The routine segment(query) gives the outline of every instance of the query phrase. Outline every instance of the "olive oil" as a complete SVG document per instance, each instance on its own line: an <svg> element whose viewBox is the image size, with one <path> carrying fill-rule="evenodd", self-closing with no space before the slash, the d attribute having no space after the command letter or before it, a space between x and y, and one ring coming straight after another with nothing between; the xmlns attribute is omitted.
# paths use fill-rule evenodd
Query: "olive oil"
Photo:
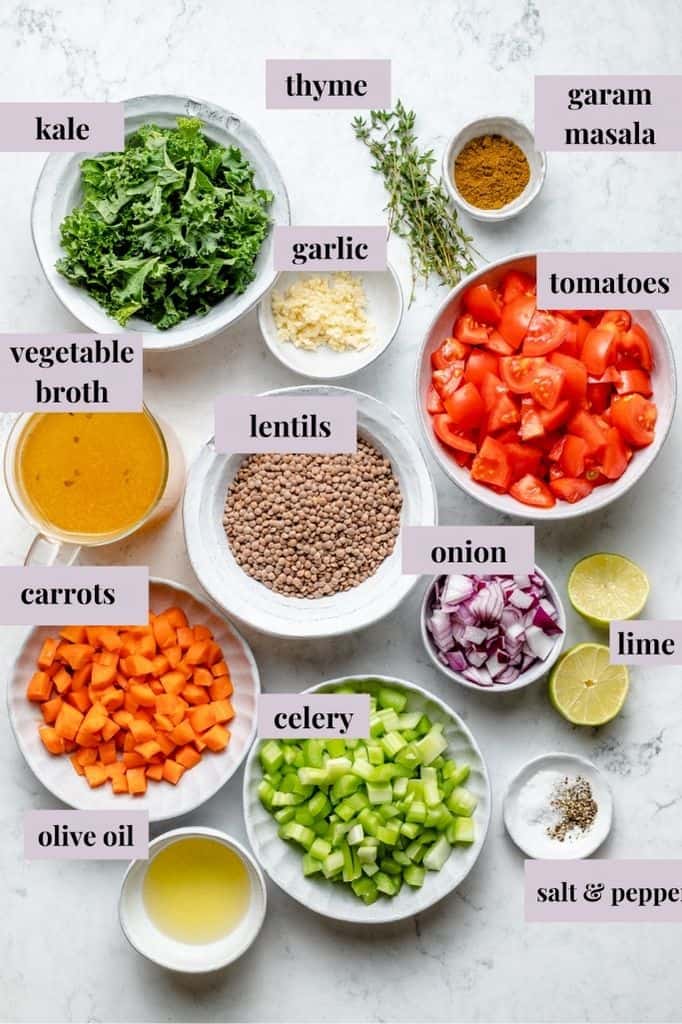
<svg viewBox="0 0 682 1024"><path fill-rule="evenodd" d="M158 853L149 864L143 883L143 899L148 915L159 930L175 940L190 944L204 944L219 940L237 927L247 912L250 898L250 881L245 865L238 855L222 843L209 838L191 837L173 842Z"/></svg>

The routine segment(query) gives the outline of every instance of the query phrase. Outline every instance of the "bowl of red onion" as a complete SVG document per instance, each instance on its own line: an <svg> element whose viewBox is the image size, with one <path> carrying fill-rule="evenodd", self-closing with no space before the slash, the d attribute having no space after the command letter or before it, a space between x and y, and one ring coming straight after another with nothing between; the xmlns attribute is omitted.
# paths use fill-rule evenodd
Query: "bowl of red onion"
<svg viewBox="0 0 682 1024"><path fill-rule="evenodd" d="M563 647L566 630L565 612L559 594L545 573L536 566L529 575L496 575L456 574L435 577L426 589L421 610L421 631L425 648L434 665L449 678L470 689L487 692L508 692L521 689L545 675L557 660Z"/></svg>

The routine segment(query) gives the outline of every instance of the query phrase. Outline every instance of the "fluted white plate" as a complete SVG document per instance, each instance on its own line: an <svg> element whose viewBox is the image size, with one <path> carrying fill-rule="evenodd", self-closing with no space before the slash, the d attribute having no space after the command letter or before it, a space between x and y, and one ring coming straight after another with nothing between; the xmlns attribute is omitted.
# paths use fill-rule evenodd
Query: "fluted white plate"
<svg viewBox="0 0 682 1024"><path fill-rule="evenodd" d="M435 722L442 722L448 745L446 756L469 764L472 769L466 786L478 801L474 814L476 837L473 845L456 845L440 873L427 871L424 885L417 890L404 885L398 895L392 898L381 897L368 907L352 892L349 886L330 882L318 876L304 877L302 870L302 851L298 847L279 838L277 821L261 804L257 792L262 773L258 755L260 743L254 744L247 759L244 780L244 816L249 842L260 864L272 880L289 895L308 908L329 918L361 924L373 924L393 922L421 913L457 888L473 868L485 841L491 811L491 793L488 772L483 756L472 734L452 708L416 684L387 676L372 675L343 677L313 686L304 692L328 692L343 684L353 686L357 691L374 693L381 686L386 685L408 692L407 710L424 712Z"/></svg>
<svg viewBox="0 0 682 1024"><path fill-rule="evenodd" d="M255 735L257 697L260 691L259 674L252 652L237 630L204 600L178 584L164 579L153 578L150 582L150 611L159 612L173 605L181 607L192 624L204 624L212 631L229 667L234 690L231 698L236 714L230 725L231 739L226 751L204 756L198 765L183 775L177 786L162 782L149 782L146 794L138 797L122 794L114 796L109 785L91 789L84 778L76 773L68 757L50 755L40 740L38 728L43 721L38 704L26 700L27 683L36 668L36 659L46 637L57 633L58 627L35 627L28 634L19 652L7 690L9 717L17 744L28 765L40 783L62 802L78 810L127 809L148 810L150 822L160 822L188 813L209 799L227 782L242 763Z"/></svg>

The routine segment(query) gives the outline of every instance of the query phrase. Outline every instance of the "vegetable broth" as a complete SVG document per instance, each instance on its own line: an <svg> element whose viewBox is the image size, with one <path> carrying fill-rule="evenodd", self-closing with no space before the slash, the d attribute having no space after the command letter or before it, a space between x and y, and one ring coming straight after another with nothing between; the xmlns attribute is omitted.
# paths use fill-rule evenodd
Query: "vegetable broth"
<svg viewBox="0 0 682 1024"><path fill-rule="evenodd" d="M143 886L143 900L150 918L159 930L175 940L190 944L200 944L214 942L234 930L247 913L250 897L250 881L245 865L238 855L222 843L212 839L191 837L174 842L162 850L152 859L145 876Z"/></svg>
<svg viewBox="0 0 682 1024"><path fill-rule="evenodd" d="M36 414L30 418L20 438L15 459L15 474L24 501L37 520L45 525L48 532L69 536L115 537L124 534L141 522L156 505L165 487L168 461L164 441L150 414L143 413L60 413Z"/></svg>

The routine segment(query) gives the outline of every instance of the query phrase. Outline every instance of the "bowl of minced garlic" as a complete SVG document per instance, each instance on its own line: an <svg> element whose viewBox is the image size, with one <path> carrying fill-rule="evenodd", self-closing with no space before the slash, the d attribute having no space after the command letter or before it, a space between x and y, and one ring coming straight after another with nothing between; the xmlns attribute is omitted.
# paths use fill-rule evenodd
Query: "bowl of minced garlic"
<svg viewBox="0 0 682 1024"><path fill-rule="evenodd" d="M524 210L540 192L546 175L546 158L543 152L536 150L532 133L523 123L511 117L495 116L475 120L459 131L450 141L444 153L442 173L444 183L454 202L472 217L481 221L501 221L514 216Z"/></svg>
<svg viewBox="0 0 682 1024"><path fill-rule="evenodd" d="M381 355L396 335L403 314L403 299L398 277L388 264L386 270L363 273L355 271L322 272L288 271L280 275L274 288L259 306L259 325L268 349L288 368L301 375L319 380L339 379L358 372Z"/></svg>

